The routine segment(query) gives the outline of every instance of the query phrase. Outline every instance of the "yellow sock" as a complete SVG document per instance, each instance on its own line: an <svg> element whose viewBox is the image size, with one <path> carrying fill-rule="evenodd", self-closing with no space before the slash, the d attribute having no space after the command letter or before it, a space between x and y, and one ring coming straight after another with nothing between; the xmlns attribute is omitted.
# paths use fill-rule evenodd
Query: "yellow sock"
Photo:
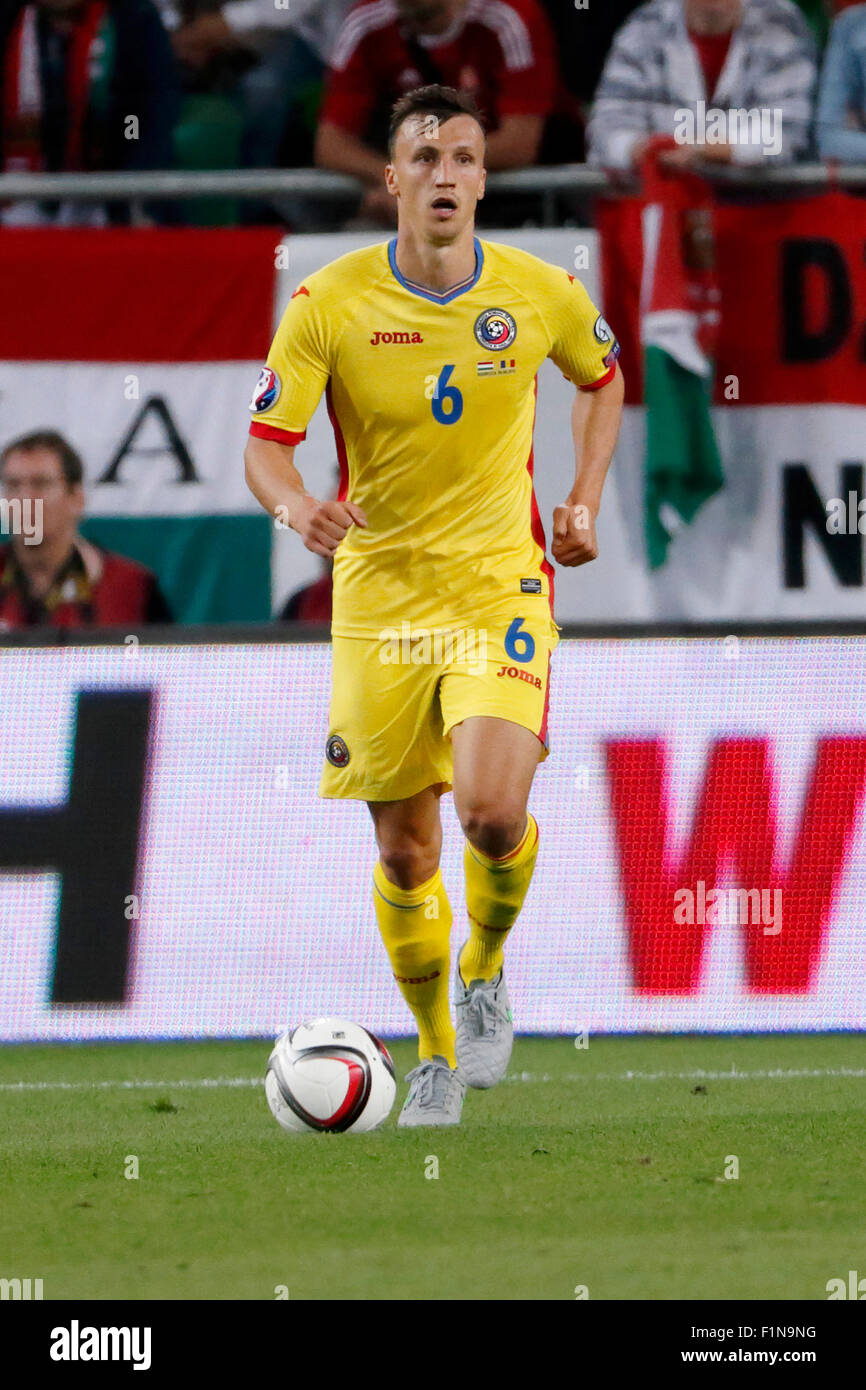
<svg viewBox="0 0 866 1390"><path fill-rule="evenodd" d="M374 898L378 924L399 988L417 1022L419 1037L419 1059L431 1059L436 1055L442 1055L452 1068L456 1067L454 1027L450 1013L448 992L452 914L439 870L425 883L414 889L404 890L391 883L385 875L380 862L374 868Z"/></svg>
<svg viewBox="0 0 866 1390"><path fill-rule="evenodd" d="M500 859L490 858L466 842L464 852L465 886L467 908L470 920L470 936L460 956L459 969L465 985L476 979L490 980L500 971L504 959L503 944L521 909L532 877L538 850L538 827L532 815L528 815L526 831L520 843L507 855Z"/></svg>

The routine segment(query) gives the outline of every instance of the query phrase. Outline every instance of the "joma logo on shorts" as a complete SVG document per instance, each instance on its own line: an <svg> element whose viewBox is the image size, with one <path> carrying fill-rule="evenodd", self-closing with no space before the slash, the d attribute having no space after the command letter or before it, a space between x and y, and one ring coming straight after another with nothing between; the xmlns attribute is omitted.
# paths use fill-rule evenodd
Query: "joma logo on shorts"
<svg viewBox="0 0 866 1390"><path fill-rule="evenodd" d="M371 345L388 344L408 344L423 343L423 336L418 332L380 332L376 331L370 340Z"/></svg>
<svg viewBox="0 0 866 1390"><path fill-rule="evenodd" d="M502 666L497 673L497 676L505 676L522 680L532 684L538 689L542 689L542 682L540 678L531 674L531 673L513 666L508 667Z"/></svg>
<svg viewBox="0 0 866 1390"><path fill-rule="evenodd" d="M429 982L439 977L441 973L438 970L427 976L415 977L406 977L394 976L395 980L400 983L407 983L416 984Z"/></svg>

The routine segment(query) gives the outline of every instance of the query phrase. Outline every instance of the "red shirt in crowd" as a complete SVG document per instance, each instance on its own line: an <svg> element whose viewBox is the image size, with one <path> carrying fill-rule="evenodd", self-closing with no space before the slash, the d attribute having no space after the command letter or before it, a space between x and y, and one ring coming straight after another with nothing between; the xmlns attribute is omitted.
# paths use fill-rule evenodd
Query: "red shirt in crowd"
<svg viewBox="0 0 866 1390"><path fill-rule="evenodd" d="M483 113L489 131L496 130L506 115L518 114L549 115L556 102L559 79L551 28L538 0L471 0L451 29L441 35L410 37L398 20L393 0L368 0L351 10L337 39L320 118L362 138L370 138L370 129L377 115L380 122L397 99L415 87L439 82L471 95Z"/></svg>
<svg viewBox="0 0 866 1390"><path fill-rule="evenodd" d="M703 72L708 97L712 98L725 63L734 31L715 35L698 35L689 31L689 37L697 52Z"/></svg>
<svg viewBox="0 0 866 1390"><path fill-rule="evenodd" d="M332 595L333 587L332 574L330 570L316 581L296 592L290 597L280 615L280 619L318 623L330 623L332 616Z"/></svg>
<svg viewBox="0 0 866 1390"><path fill-rule="evenodd" d="M68 559L45 596L39 599L30 593L25 575L18 564L11 545L0 545L0 630L34 627L131 626L148 623L169 623L172 617L153 573L138 563L99 548L79 538L75 543Z"/></svg>

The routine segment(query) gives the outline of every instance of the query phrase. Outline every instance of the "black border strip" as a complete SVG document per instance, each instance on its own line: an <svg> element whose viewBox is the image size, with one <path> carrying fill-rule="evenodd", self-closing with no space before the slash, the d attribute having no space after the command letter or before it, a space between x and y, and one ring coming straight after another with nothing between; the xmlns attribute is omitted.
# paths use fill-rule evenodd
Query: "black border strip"
<svg viewBox="0 0 866 1390"><path fill-rule="evenodd" d="M330 642L330 626L326 624L263 623L259 624L238 624L93 628L42 628L0 632L0 648L126 646L129 635L135 635L141 647L258 644L300 644ZM564 639L604 640L635 640L651 638L720 639L731 635L747 638L866 637L866 619L823 620L667 622L575 623L562 625L560 636Z"/></svg>

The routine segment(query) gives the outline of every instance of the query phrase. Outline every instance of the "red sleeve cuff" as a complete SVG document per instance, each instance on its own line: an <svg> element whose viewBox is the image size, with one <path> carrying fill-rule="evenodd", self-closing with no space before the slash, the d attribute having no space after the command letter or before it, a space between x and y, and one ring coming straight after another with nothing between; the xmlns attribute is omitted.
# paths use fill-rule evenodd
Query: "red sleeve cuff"
<svg viewBox="0 0 866 1390"><path fill-rule="evenodd" d="M250 434L255 437L276 442L287 445L294 446L306 440L306 431L300 432L295 432L254 420L250 425Z"/></svg>
<svg viewBox="0 0 866 1390"><path fill-rule="evenodd" d="M593 391L609 383L614 377L616 370L616 363L614 363L603 376L596 381L591 383L579 385L579 389L583 391Z"/></svg>

